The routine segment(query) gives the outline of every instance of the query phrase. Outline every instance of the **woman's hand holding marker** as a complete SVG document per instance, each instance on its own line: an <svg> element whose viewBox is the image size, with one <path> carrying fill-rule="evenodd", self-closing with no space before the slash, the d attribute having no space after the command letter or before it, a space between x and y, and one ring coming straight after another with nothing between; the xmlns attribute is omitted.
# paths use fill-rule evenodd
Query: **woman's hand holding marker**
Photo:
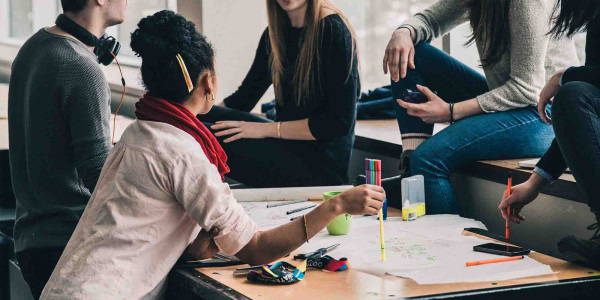
<svg viewBox="0 0 600 300"><path fill-rule="evenodd" d="M372 215L376 215L383 205L383 202L386 198L385 192L383 188L379 186L365 184L355 188L346 191L336 196L337 209L335 210L341 214L345 213L353 215L362 215L367 214Z"/></svg>
<svg viewBox="0 0 600 300"><path fill-rule="evenodd" d="M260 233L256 233L249 243L236 254L236 257L243 261L254 265L268 263L280 258L284 254L289 253L307 241L313 236L319 232L338 216L342 214L361 215L367 214L374 215L381 209L386 196L383 188L379 186L369 185L365 184L351 189L332 197L327 201L317 206L313 210L299 218L286 224Z"/></svg>
<svg viewBox="0 0 600 300"><path fill-rule="evenodd" d="M509 196L507 191L505 191L503 196L502 201L498 207L504 219L518 224L525 220L525 216L521 215L521 210L527 205L536 199L539 194L542 187L546 184L545 179L540 176L536 173L532 173L534 174L524 183L512 187L511 195ZM510 206L512 212L510 216L508 215L507 208Z"/></svg>
<svg viewBox="0 0 600 300"><path fill-rule="evenodd" d="M428 88L417 84L417 89L427 97L428 101L420 104L414 103L408 103L401 99L396 99L399 105L407 110L408 115L419 117L426 123L441 123L450 121L450 114L449 105L437 95Z"/></svg>

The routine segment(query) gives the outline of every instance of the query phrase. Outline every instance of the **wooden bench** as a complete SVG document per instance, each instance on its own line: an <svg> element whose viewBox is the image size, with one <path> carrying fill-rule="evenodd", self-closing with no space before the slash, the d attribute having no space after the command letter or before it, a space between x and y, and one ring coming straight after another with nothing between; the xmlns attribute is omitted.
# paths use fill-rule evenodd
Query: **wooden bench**
<svg viewBox="0 0 600 300"><path fill-rule="evenodd" d="M399 157L402 150L400 134L396 120L361 120L356 123L356 134L355 149L395 158ZM523 169L518 167L518 162L526 159L516 159L517 160L481 161L473 164L459 171L464 174L499 183L505 183L508 172L512 172L516 184L522 182L530 176L531 170ZM544 188L543 193L554 196L580 202L586 202L572 175L564 174L560 179ZM0 84L0 149L8 149L8 127L7 112L8 84ZM125 117L119 117L117 121L117 138L127 126L132 120ZM444 124L437 124L434 128L434 134L445 128ZM124 108L123 114L128 116L130 112Z"/></svg>
<svg viewBox="0 0 600 300"><path fill-rule="evenodd" d="M396 120L362 120L357 122L355 148L361 150L390 157L399 157L402 150L402 145L398 125ZM459 171L463 174L503 184L506 184L507 175L511 172L515 184L521 183L528 179L533 170L518 167L518 163L529 158L522 159L515 159L488 161L479 161L468 166ZM586 203L585 199L573 176L569 173L565 173L557 180L551 184L547 185L541 192L545 194L579 202ZM447 125L437 124L434 128L434 134L444 129Z"/></svg>

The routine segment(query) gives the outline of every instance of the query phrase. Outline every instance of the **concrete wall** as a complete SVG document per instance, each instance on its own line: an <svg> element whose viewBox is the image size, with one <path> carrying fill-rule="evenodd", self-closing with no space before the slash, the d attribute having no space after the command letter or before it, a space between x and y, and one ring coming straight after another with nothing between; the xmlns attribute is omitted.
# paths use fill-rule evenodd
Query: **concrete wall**
<svg viewBox="0 0 600 300"><path fill-rule="evenodd" d="M597 221L586 204L541 194L533 203L524 208L522 213L527 219L520 224L511 224L511 239L517 242L522 242L526 243L535 249L544 249L558 256L556 244L563 236L574 235L584 238L590 238L593 232L586 230L587 226ZM505 223L500 214L498 207L506 185L496 183L459 174L452 177L452 181L458 198L462 206L463 216L477 219L483 222L488 228L492 232L503 236L505 231Z"/></svg>
<svg viewBox="0 0 600 300"><path fill-rule="evenodd" d="M220 79L219 95L217 95L217 101L224 99L237 89L248 72L253 61L260 37L267 25L265 0L247 0L243 1L235 0L203 0L202 5L202 29L203 33L216 49L216 63L217 73ZM270 100L275 98L271 87L263 99Z"/></svg>

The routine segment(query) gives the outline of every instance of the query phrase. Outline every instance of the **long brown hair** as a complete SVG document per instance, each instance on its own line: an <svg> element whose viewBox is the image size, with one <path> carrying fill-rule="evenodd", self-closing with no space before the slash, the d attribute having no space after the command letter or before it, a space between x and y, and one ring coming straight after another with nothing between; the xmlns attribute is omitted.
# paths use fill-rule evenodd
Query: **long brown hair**
<svg viewBox="0 0 600 300"><path fill-rule="evenodd" d="M510 29L509 18L510 0L472 0L467 2L469 13L469 18L473 33L466 45L473 43L477 39L483 46L483 52L481 56L481 65L484 67L489 67L499 62L504 54L510 49Z"/></svg>
<svg viewBox="0 0 600 300"><path fill-rule="evenodd" d="M558 0L555 5L553 12L553 18L554 24L550 31L550 34L557 38L565 35L570 38L577 33L584 30L588 30L595 22L600 22L600 20L595 20L600 17L600 1L596 0L571 0L567 1L563 0Z"/></svg>
<svg viewBox="0 0 600 300"><path fill-rule="evenodd" d="M351 34L352 40L352 56L346 81L349 79L355 62L356 47L356 36L353 27L342 11L333 3L329 0L307 0L307 6L302 44L296 61L287 64L294 68L293 82L296 106L301 106L311 101L321 92L320 81L321 46L324 22L320 22L324 16L324 9L330 9L342 19ZM279 5L276 0L266 0L268 19L268 26L271 50L269 60L273 85L278 103L283 104L282 80L284 71L285 45L285 28L287 21L287 14Z"/></svg>

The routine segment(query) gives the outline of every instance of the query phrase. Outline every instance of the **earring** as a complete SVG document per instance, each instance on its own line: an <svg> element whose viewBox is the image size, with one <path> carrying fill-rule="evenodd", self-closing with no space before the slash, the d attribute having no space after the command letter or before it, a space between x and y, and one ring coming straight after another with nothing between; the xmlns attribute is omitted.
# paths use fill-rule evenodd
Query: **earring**
<svg viewBox="0 0 600 300"><path fill-rule="evenodd" d="M212 93L207 94L206 95L206 101L211 103L215 101L215 97L213 93ZM212 97L211 96L211 100L208 99L208 95L210 94Z"/></svg>

